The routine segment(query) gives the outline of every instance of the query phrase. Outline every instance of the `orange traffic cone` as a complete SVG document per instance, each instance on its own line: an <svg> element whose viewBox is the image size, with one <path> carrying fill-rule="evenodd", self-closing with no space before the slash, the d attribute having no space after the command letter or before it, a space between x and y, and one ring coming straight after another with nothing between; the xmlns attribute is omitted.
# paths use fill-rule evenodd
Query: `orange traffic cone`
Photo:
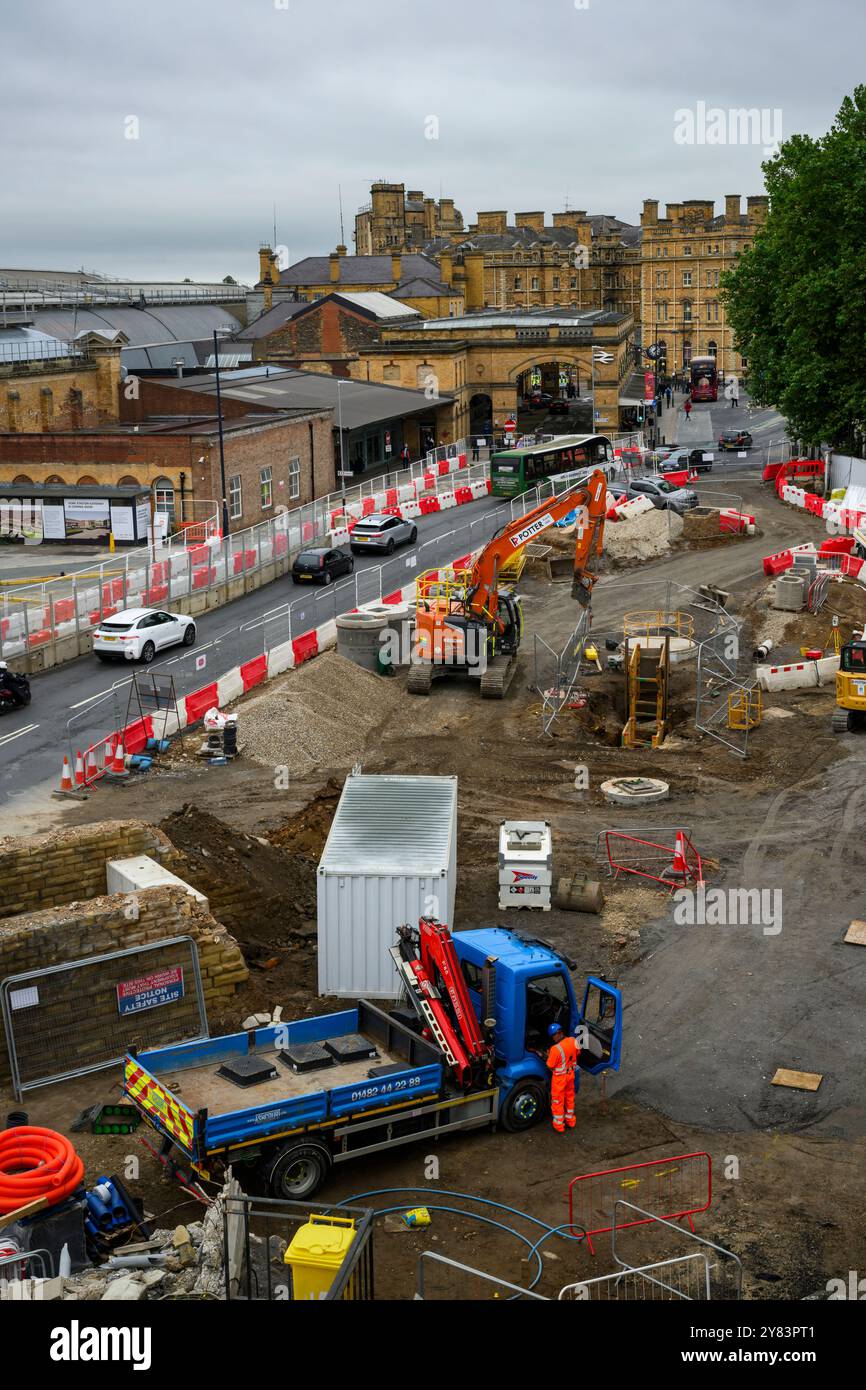
<svg viewBox="0 0 866 1390"><path fill-rule="evenodd" d="M80 750L76 751L75 775L75 783L78 787L85 785L85 774L83 758Z"/></svg>
<svg viewBox="0 0 866 1390"><path fill-rule="evenodd" d="M122 739L118 739L114 752L114 758L110 770L114 773L124 773L126 769L125 764L125 757Z"/></svg>
<svg viewBox="0 0 866 1390"><path fill-rule="evenodd" d="M685 837L683 831L677 831L676 836L673 862L669 872L670 876L686 880L689 876L689 871L686 859L686 850Z"/></svg>
<svg viewBox="0 0 866 1390"><path fill-rule="evenodd" d="M99 775L99 771L95 751L92 746L87 751L85 761L85 782L89 784L97 779Z"/></svg>
<svg viewBox="0 0 866 1390"><path fill-rule="evenodd" d="M114 758L114 737L110 736L104 748L103 772L110 771L112 767Z"/></svg>
<svg viewBox="0 0 866 1390"><path fill-rule="evenodd" d="M73 789L73 781L71 765L68 756L64 755L60 787L60 792L71 792Z"/></svg>

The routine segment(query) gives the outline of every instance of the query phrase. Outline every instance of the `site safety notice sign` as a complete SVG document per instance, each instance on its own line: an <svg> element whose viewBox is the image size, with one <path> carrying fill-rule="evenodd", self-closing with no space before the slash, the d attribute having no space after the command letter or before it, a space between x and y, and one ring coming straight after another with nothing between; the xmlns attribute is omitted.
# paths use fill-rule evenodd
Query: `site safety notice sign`
<svg viewBox="0 0 866 1390"><path fill-rule="evenodd" d="M168 1004L182 998L184 994L183 967L177 966L168 968L117 985L118 1010L121 1015L132 1014Z"/></svg>

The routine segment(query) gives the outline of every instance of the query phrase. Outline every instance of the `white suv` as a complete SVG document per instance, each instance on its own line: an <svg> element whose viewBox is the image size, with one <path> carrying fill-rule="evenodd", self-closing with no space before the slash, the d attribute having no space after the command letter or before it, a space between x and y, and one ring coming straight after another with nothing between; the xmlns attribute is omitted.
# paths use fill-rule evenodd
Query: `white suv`
<svg viewBox="0 0 866 1390"><path fill-rule="evenodd" d="M186 615L150 609L136 608L121 611L102 621L93 633L93 650L101 661L116 659L139 660L149 664L159 650L179 643L189 647L195 642L196 630L193 620Z"/></svg>

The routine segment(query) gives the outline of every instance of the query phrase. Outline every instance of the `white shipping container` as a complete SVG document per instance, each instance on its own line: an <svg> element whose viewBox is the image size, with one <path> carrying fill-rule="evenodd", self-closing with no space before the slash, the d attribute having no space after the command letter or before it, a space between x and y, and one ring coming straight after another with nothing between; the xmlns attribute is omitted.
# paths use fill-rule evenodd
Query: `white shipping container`
<svg viewBox="0 0 866 1390"><path fill-rule="evenodd" d="M457 777L357 775L347 778L318 869L317 890L319 993L348 998L395 999L399 992L399 982L389 951L396 941L396 927L406 923L416 926L420 917L427 914L452 926L456 891Z"/></svg>

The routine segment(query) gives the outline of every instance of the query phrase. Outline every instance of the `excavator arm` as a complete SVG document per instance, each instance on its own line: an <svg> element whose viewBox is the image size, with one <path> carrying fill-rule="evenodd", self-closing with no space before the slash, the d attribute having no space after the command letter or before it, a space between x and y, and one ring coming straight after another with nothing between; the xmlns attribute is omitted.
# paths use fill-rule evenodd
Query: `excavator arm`
<svg viewBox="0 0 866 1390"><path fill-rule="evenodd" d="M584 606L588 605L597 575L588 568L602 553L606 499L606 479L602 470L596 470L584 484L543 502L520 518L511 521L487 544L474 563L468 584L467 607L473 615L488 622L499 623L499 572L506 559L575 509L585 506L587 513L586 525L578 524L576 533L572 595Z"/></svg>

